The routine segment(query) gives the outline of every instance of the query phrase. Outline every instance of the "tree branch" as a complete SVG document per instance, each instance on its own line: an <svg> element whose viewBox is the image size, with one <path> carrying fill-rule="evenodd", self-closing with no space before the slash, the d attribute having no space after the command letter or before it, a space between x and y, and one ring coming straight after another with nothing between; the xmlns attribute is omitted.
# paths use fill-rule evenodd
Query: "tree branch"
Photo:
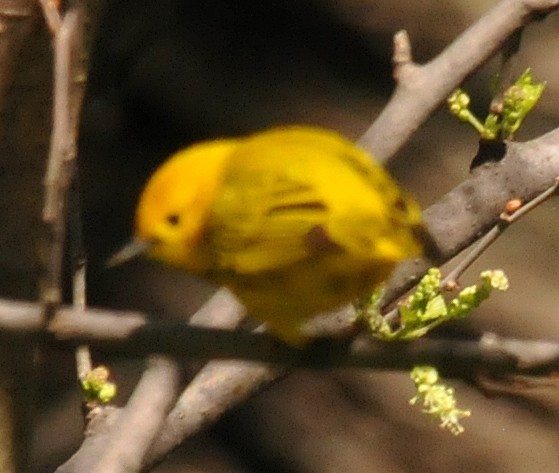
<svg viewBox="0 0 559 473"><path fill-rule="evenodd" d="M527 143L507 142L507 151L503 159L496 163L487 163L475 169L471 177L441 198L433 205L424 211L424 220L439 252L438 258L434 261L418 260L400 265L394 273L385 295L386 302L393 301L416 283L419 277L433 264L439 265L449 260L482 236L498 222L507 202L512 199L519 199L524 202L531 200L552 186L559 175L559 128Z"/></svg>
<svg viewBox="0 0 559 473"><path fill-rule="evenodd" d="M366 337L357 337L354 341L319 339L304 348L296 348L285 344L268 334L195 327L179 322L151 322L141 313L122 312L94 309L76 314L72 308L63 308L54 316L48 330L59 341L74 344L87 342L93 344L100 350L121 355L134 356L158 353L197 359L242 359L297 367L318 368L349 367L404 370L421 363L435 364L448 375L462 377L465 365L476 370L482 368L490 370L524 372L542 372L556 368L559 361L559 342L519 341L517 347L522 347L523 352L510 345L506 350L502 348L506 339L493 336L492 340L499 340L499 344L494 343L453 340L420 339L412 343L376 342ZM27 335L42 332L39 305L6 301L0 301L0 330L6 334L14 330L21 334L21 328L25 328ZM11 321L12 316L19 319L17 326Z"/></svg>
<svg viewBox="0 0 559 473"><path fill-rule="evenodd" d="M502 0L462 34L438 56L425 65L416 65L411 58L411 47L405 37L400 34L395 38L394 69L397 86L389 102L371 126L359 140L359 144L374 155L380 162L386 162L403 146L417 129L453 90L497 52L518 29L533 20L536 15L540 18L559 7L559 0Z"/></svg>
<svg viewBox="0 0 559 473"><path fill-rule="evenodd" d="M45 224L44 247L44 275L42 279L41 298L48 312L50 306L56 306L61 302L62 284L62 268L67 224L68 194L74 175L79 111L83 94L83 81L79 81L81 61L83 34L83 12L77 7L65 14L55 38L54 101L53 128L47 170L45 180L45 202L43 210L43 220Z"/></svg>

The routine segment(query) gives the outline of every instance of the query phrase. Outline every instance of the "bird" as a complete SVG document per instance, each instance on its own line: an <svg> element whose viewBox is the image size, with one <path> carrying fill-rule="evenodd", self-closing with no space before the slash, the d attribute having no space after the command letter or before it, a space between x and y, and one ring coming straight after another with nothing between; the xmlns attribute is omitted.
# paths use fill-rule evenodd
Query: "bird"
<svg viewBox="0 0 559 473"><path fill-rule="evenodd" d="M142 254L169 266L179 268L215 284L229 288L246 307L251 316L264 323L270 332L290 345L303 345L310 340L304 329L306 323L316 315L342 306L362 296L387 279L398 262L422 255L425 232L418 203L397 185L384 168L367 153L335 131L310 125L284 125L240 137L215 139L197 143L176 152L158 168L148 180L140 196L136 210L134 238L111 258L110 265L118 264Z"/></svg>

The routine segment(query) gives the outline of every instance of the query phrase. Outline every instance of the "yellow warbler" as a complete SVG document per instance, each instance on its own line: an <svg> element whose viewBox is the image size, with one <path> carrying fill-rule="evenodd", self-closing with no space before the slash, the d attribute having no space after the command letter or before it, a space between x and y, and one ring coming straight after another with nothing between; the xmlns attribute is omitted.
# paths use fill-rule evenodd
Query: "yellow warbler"
<svg viewBox="0 0 559 473"><path fill-rule="evenodd" d="M113 262L125 260L141 252L166 264L181 268L231 289L246 306L250 314L267 325L268 329L288 343L299 344L306 340L301 327L312 316L351 301L387 278L398 261L420 255L421 212L416 202L402 192L382 167L356 146L335 132L308 126L286 126L272 129L241 138L213 140L194 145L176 153L155 172L145 186L136 211L135 240L113 258Z"/></svg>

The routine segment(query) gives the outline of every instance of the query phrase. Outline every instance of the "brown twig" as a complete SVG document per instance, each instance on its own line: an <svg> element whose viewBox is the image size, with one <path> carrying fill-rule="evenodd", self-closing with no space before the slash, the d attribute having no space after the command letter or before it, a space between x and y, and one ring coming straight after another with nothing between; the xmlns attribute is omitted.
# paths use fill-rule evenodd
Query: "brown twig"
<svg viewBox="0 0 559 473"><path fill-rule="evenodd" d="M56 36L60 29L62 24L62 18L59 11L59 1L55 0L39 0L40 5L42 9L45 20L53 36Z"/></svg>
<svg viewBox="0 0 559 473"><path fill-rule="evenodd" d="M86 308L86 267L85 260L78 262L78 266L75 271L73 281L73 307L78 312L84 312ZM89 346L85 345L81 345L76 348L76 370L78 379L83 380L92 369L93 367L92 359Z"/></svg>
<svg viewBox="0 0 559 473"><path fill-rule="evenodd" d="M73 274L72 283L72 300L74 309L78 312L82 312L86 310L87 304L87 283L86 279L87 271L87 260L83 242L81 208L81 202L78 184L75 182L71 189L69 197L69 234L70 260L72 264L72 270ZM93 364L90 349L87 345L81 345L76 348L75 359L76 357L76 372L79 380L83 381L93 369Z"/></svg>
<svg viewBox="0 0 559 473"><path fill-rule="evenodd" d="M559 361L559 341L524 341L520 345L528 350L533 347L536 351L528 357L529 351L522 352L522 357L515 355L514 351L507 353L508 359L501 358L502 350L496 355L491 350L479 353L476 343L457 340L419 340L413 343L387 343L372 340L366 337L358 338L353 342L329 340L319 340L304 348L289 347L268 334L192 327L180 322L168 323L156 322L151 324L142 313L94 310L76 314L72 308L62 308L54 317L50 326L51 333L62 342L78 344L84 342L92 343L103 351L125 355L144 355L152 353L162 353L199 359L221 358L228 359L242 359L290 366L311 368L352 367L399 370L408 368L419 363L436 364L449 375L460 377L464 374L462 364L471 361L474 355L479 362L478 368L525 372L542 372L556 368ZM28 335L42 332L39 305L0 301L0 331L4 332L16 330L19 334L24 326ZM211 403L214 390L208 390L205 401ZM248 376L252 383L259 378ZM268 379L271 374L264 372ZM484 358L488 352L490 357Z"/></svg>
<svg viewBox="0 0 559 473"><path fill-rule="evenodd" d="M83 94L83 84L75 80L79 64L76 59L81 53L81 45L83 29L83 19L79 9L73 9L66 14L55 38L54 95L53 129L45 182L45 203L43 211L43 220L46 225L44 248L45 273L42 282L41 298L46 308L46 313L61 302L62 286L62 264L65 245L68 192L74 175L74 161L76 153L76 142L78 123L78 112Z"/></svg>
<svg viewBox="0 0 559 473"><path fill-rule="evenodd" d="M503 212L500 220L476 245L470 253L451 271L447 275L440 284L444 287L450 285L455 285L460 277L504 232L512 223L516 222L522 217L549 199L557 194L559 184L556 177L554 184L546 190L511 214Z"/></svg>
<svg viewBox="0 0 559 473"><path fill-rule="evenodd" d="M386 162L406 143L411 136L448 95L461 83L497 52L518 29L531 21L536 13L544 15L559 7L559 0L502 0L462 34L438 56L425 65L419 65L411 62L411 52L407 54L410 60L395 62L398 66L395 74L398 81L394 94L380 115L360 139L359 144L374 155L380 162ZM403 46L399 46L400 50L409 49L409 43ZM400 32L396 45L402 44ZM400 52L395 51L395 57L399 56Z"/></svg>

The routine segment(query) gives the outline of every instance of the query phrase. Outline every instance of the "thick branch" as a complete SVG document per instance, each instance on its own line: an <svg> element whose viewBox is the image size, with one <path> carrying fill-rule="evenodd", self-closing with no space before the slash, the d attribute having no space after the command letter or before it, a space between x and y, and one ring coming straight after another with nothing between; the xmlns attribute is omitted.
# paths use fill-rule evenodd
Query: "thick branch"
<svg viewBox="0 0 559 473"><path fill-rule="evenodd" d="M546 351L544 357L539 353L531 357L524 353L517 361L514 350L505 353L501 348L494 351L475 342L463 342L459 340L419 340L413 343L402 344L379 342L357 338L354 342L320 339L304 348L296 348L284 344L269 334L193 327L179 322L168 323L162 322L150 323L142 314L113 311L91 310L76 314L72 308L59 310L50 324L50 331L57 339L70 343L90 343L105 351L125 355L144 355L154 353L170 354L174 356L201 359L227 358L232 359L242 359L300 367L315 368L348 367L406 370L419 363L435 364L449 375L462 376L466 365L476 362L475 369L482 368L519 372L555 368L559 360L559 342L518 342L539 351L540 343L556 348L558 353ZM13 331L16 327L9 318L16 316L20 320L16 329L25 328L27 334L42 332L39 305L0 301L0 328L4 333Z"/></svg>
<svg viewBox="0 0 559 473"><path fill-rule="evenodd" d="M439 251L438 260L433 262L421 260L402 265L396 270L386 295L386 301L395 299L409 288L433 263L441 264L455 256L485 233L498 222L507 202L512 199L519 199L524 202L529 201L551 186L559 174L559 127L535 140L524 143L508 142L506 155L500 162L486 164L476 169L471 177L452 190L424 212L424 219Z"/></svg>

